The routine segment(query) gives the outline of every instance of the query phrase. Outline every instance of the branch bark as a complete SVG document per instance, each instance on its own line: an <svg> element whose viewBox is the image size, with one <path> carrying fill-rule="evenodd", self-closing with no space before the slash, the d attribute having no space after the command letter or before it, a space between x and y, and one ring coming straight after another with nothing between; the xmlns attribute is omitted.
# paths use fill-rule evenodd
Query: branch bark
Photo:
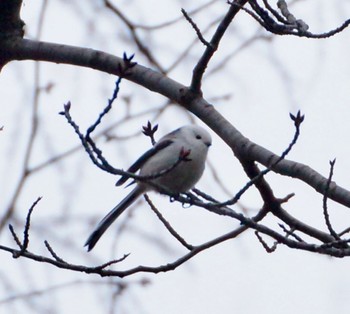
<svg viewBox="0 0 350 314"><path fill-rule="evenodd" d="M181 105L194 114L212 129L232 150L235 156L240 160L249 160L257 162L269 168L280 156L251 141L243 135L209 103L201 96L192 92L190 88L142 65L137 64L130 72L126 79L164 96ZM1 48L11 60L33 60L86 67L115 75L120 75L120 68L123 64L123 59L101 51L90 49L44 42L40 42L26 39L18 39L12 42L6 42ZM273 171L279 174L301 180L323 195L327 186L327 178L305 164L289 160L283 160L272 167ZM328 198L350 208L350 192L333 182L329 185Z"/></svg>

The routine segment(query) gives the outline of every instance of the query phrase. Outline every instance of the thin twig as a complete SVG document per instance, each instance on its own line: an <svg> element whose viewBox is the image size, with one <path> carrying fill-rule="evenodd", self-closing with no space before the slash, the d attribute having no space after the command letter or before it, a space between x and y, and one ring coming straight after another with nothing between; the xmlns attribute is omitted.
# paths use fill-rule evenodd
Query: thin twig
<svg viewBox="0 0 350 314"><path fill-rule="evenodd" d="M206 47L210 46L210 43L204 39L204 38L199 28L196 24L183 8L182 7L181 11L184 16L186 19L188 21L195 31L199 40L204 44L202 45L208 46Z"/></svg>
<svg viewBox="0 0 350 314"><path fill-rule="evenodd" d="M44 243L46 247L50 253L53 258L58 262L64 264L68 264L68 263L58 256L57 253L56 253L48 242L48 241L45 240Z"/></svg>
<svg viewBox="0 0 350 314"><path fill-rule="evenodd" d="M110 266L121 262L125 260L130 254L130 253L127 254L123 254L125 255L121 257L122 258L112 260L103 264L99 266L93 267L95 269L98 271L98 270L102 270Z"/></svg>
<svg viewBox="0 0 350 314"><path fill-rule="evenodd" d="M295 234L295 228L292 228L288 230L283 224L279 224L280 228L285 232L287 236L291 236L297 240L297 241L301 242L305 242L302 238Z"/></svg>
<svg viewBox="0 0 350 314"><path fill-rule="evenodd" d="M350 227L347 228L342 231L343 232L338 233L339 238L340 237L344 235L345 235L345 234L350 232Z"/></svg>
<svg viewBox="0 0 350 314"><path fill-rule="evenodd" d="M9 228L10 232L11 233L13 238L14 238L14 240L20 249L22 248L22 244L20 240L19 239L19 238L14 230L14 228L12 224L9 224Z"/></svg>
<svg viewBox="0 0 350 314"><path fill-rule="evenodd" d="M158 218L163 224L173 237L177 239L180 243L190 251L194 249L194 246L186 242L183 237L180 236L170 224L163 216L156 207L150 199L147 194L144 194L144 197L147 202L154 213L156 214Z"/></svg>
<svg viewBox="0 0 350 314"><path fill-rule="evenodd" d="M161 73L166 74L160 63L156 59L153 55L151 50L147 47L146 43L143 42L138 34L137 35L136 29L136 25L128 19L118 7L110 1L108 0L104 0L105 6L109 9L122 20L123 23L127 26L130 31L133 40L140 51L148 60L148 61L156 67Z"/></svg>
<svg viewBox="0 0 350 314"><path fill-rule="evenodd" d="M120 76L115 83L115 88L113 92L112 96L109 100L108 98L108 103L106 107L104 109L99 115L98 118L93 125L91 125L87 130L85 138L90 138L91 133L92 133L101 122L104 116L106 116L108 113L112 108L113 103L116 99L118 95L120 88L120 86L122 79Z"/></svg>
<svg viewBox="0 0 350 314"><path fill-rule="evenodd" d="M330 161L330 170L329 175L325 189L323 199L323 211L326 225L330 233L335 239L339 241L341 239L337 233L334 230L331 224L329 215L328 210L327 204L328 196L329 191L332 180L336 159Z"/></svg>
<svg viewBox="0 0 350 314"><path fill-rule="evenodd" d="M197 63L194 69L190 86L191 91L197 94L200 93L201 89L202 81L204 73L207 68L209 63L218 47L223 37L235 16L240 10L240 6L242 6L249 0L238 0L238 6L230 6L230 7L226 14L217 27L215 32L210 41L210 45L206 46L206 48L203 54Z"/></svg>
<svg viewBox="0 0 350 314"><path fill-rule="evenodd" d="M224 202L217 204L223 206L234 205L248 189L252 186L259 180L268 173L273 170L274 166L275 166L286 157L296 143L300 135L300 126L304 120L304 115L301 115L300 111L299 110L296 116L290 114L290 118L294 121L295 131L293 138L291 142L288 146L282 153L280 157L274 162L273 162L271 166L264 170L259 172L260 173L248 182L246 184L234 197Z"/></svg>
<svg viewBox="0 0 350 314"><path fill-rule="evenodd" d="M210 202L217 203L218 203L220 202L212 197L212 196L205 193L196 188L195 188L191 190L193 191L193 192L201 197L206 200Z"/></svg>
<svg viewBox="0 0 350 314"><path fill-rule="evenodd" d="M255 234L259 241L262 245L268 254L269 253L273 253L277 248L278 243L276 240L274 243L270 248L268 245L263 239L259 233L260 232L255 231Z"/></svg>
<svg viewBox="0 0 350 314"><path fill-rule="evenodd" d="M278 21L284 24L287 24L288 22L285 18L278 13L277 10L273 9L271 5L269 4L268 0L263 0L265 6L268 10L269 11L271 12Z"/></svg>
<svg viewBox="0 0 350 314"><path fill-rule="evenodd" d="M29 210L27 215L26 220L24 231L24 235L22 249L23 251L27 250L29 242L29 232L30 226L31 216L35 207L39 202L42 198L43 197L38 197L37 199L32 205Z"/></svg>
<svg viewBox="0 0 350 314"><path fill-rule="evenodd" d="M23 254L27 250L29 243L29 233L31 217L33 211L35 207L41 199L41 197L39 197L31 206L26 217L26 220L24 229L23 234L24 234L23 238L23 242L20 241L12 225L10 223L9 228L11 233L15 241L20 248L20 251L18 251L18 255L13 257L15 257L16 258Z"/></svg>

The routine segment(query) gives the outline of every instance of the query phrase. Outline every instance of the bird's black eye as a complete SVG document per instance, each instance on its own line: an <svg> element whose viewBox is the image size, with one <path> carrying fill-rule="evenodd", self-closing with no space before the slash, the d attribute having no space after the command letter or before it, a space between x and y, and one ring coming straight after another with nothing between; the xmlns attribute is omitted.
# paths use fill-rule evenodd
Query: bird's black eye
<svg viewBox="0 0 350 314"><path fill-rule="evenodd" d="M196 139L201 139L202 137L200 135L196 135Z"/></svg>

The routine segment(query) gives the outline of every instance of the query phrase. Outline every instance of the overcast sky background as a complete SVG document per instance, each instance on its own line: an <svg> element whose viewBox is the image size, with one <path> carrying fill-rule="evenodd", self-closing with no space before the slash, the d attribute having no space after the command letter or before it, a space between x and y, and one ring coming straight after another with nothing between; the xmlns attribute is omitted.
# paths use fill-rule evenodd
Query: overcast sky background
<svg viewBox="0 0 350 314"><path fill-rule="evenodd" d="M117 313L212 313L269 314L348 313L348 299L350 292L349 258L337 259L290 249L281 246L272 254L267 254L252 232L248 231L242 236L204 252L174 271L159 275L140 274L122 280L129 286L115 304L111 300L117 280L70 272L23 259L14 260L8 253L0 252L1 260L0 311L35 313L45 308L50 313L109 313L114 304ZM246 137L278 154L286 148L293 137L294 129L288 114L301 110L305 117L299 141L288 158L308 165L328 177L329 160L337 158L334 179L340 186L349 189L350 87L350 28L327 40L317 40L270 36L248 15L241 11L235 20L208 70L203 89L204 95ZM81 149L54 167L43 170L26 182L17 204L16 223L23 222L28 208L38 196L44 196L34 214L32 225L31 250L47 255L42 241L47 239L61 257L77 264L97 265L131 252L127 260L116 268L125 269L141 264L154 266L174 261L186 252L171 237L142 201L132 211L131 219L119 222L125 230L114 247L115 230L110 230L92 253L86 253L83 244L94 226L129 190L113 186L117 179L95 168ZM96 71L61 65L42 63L40 85L54 84L49 93L42 93L39 101L40 132L30 164L34 166L79 144L77 137L59 113L69 99L72 103L72 115L83 129L91 124L105 105L113 90L116 78ZM98 49L120 56L123 52L136 53L135 61L148 67L144 58L130 42L130 36L119 19L106 10L100 1L69 1L49 0L41 40ZM33 96L34 62L11 62L2 71L0 77L0 93L3 104L0 123L4 128L0 135L0 160L1 212L11 200L19 176L30 125ZM196 208L183 208L164 197L152 195L154 201L178 232L191 244L199 244L239 226L235 221L208 213ZM293 192L297 195L284 206L293 216L326 231L322 211L322 196L301 182L270 173L267 178L278 198ZM298 1L291 10L299 18L303 19L314 33L322 33L338 26L350 16L350 3L346 1ZM181 6L189 11L205 1L184 1L114 1L130 19L144 25L155 25L180 16ZM177 53L195 39L195 33L186 21L150 34L140 33L162 65L169 66ZM123 81L119 99L104 126L122 120L127 111L125 103L131 98L130 112L134 114L160 108L167 100L128 81ZM248 181L237 160L212 131L214 142L208 157L223 184L233 195ZM140 134L127 140L99 143L105 154L117 167L125 168L150 146L149 140ZM171 106L155 121L160 124L159 136L181 125L190 123L189 115L177 106ZM189 84L192 70L204 47L198 42L184 61L168 75L183 84ZM26 24L27 37L35 38L42 1L24 1L22 17ZM218 1L194 19L202 29L227 11L226 0ZM329 201L332 223L339 232L350 225L349 210ZM119 137L137 134L146 122L155 118L154 113L148 113L115 130ZM212 172L208 169L197 187L223 200L228 197L213 179ZM253 188L243 197L241 204L253 215L263 204ZM9 297L43 290L25 303L19 299L1 303ZM224 58L234 53L234 57L219 71L209 74ZM6 228L1 235L1 243L14 246ZM140 279L151 282L145 286L139 285ZM277 220L269 219L269 226L276 226ZM255 36L259 37L243 48L244 44Z"/></svg>

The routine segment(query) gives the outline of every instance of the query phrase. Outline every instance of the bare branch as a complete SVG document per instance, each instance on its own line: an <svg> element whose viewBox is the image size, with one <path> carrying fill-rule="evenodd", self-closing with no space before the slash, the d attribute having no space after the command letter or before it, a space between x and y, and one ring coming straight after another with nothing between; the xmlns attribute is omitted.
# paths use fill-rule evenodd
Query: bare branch
<svg viewBox="0 0 350 314"><path fill-rule="evenodd" d="M162 215L150 199L147 194L144 194L144 197L147 202L152 210L157 216L158 218L163 224L172 236L176 239L185 247L189 250L193 250L194 246L187 243L175 230L170 224Z"/></svg>
<svg viewBox="0 0 350 314"><path fill-rule="evenodd" d="M190 86L190 90L196 94L200 94L203 75L208 65L216 50L218 49L220 42L227 30L232 21L241 8L248 0L238 0L234 2L237 3L237 6L231 6L225 16L221 21L218 26L215 32L206 49L196 65L193 71L192 80Z"/></svg>
<svg viewBox="0 0 350 314"><path fill-rule="evenodd" d="M108 0L104 0L105 6L110 10L123 21L130 31L132 37L135 43L143 55L147 58L149 62L155 66L161 73L165 74L165 71L152 53L152 52L142 40L136 31L136 25L127 18L117 6L110 1Z"/></svg>
<svg viewBox="0 0 350 314"><path fill-rule="evenodd" d="M204 44L202 45L208 46L206 47L210 46L210 43L205 40L199 28L196 24L182 7L181 11L184 16L186 19L191 25L195 31L197 35L199 40Z"/></svg>
<svg viewBox="0 0 350 314"><path fill-rule="evenodd" d="M304 120L304 115L301 115L300 111L299 110L296 116L290 114L291 119L294 121L295 129L295 131L294 136L291 142L285 150L286 151L283 151L281 155L271 166L266 169L262 171L248 182L233 198L227 201L220 203L219 204L223 206L234 205L241 198L243 194L259 180L268 173L274 169L274 167L286 157L296 143L299 137L300 133L300 126L301 124Z"/></svg>
<svg viewBox="0 0 350 314"><path fill-rule="evenodd" d="M286 234L286 236L291 236L297 240L297 241L301 242L305 242L302 238L295 234L295 228L290 229L288 230L283 224L279 224L279 225L281 228Z"/></svg>
<svg viewBox="0 0 350 314"><path fill-rule="evenodd" d="M54 250L53 249L48 242L48 241L45 240L44 243L46 247L50 253L53 258L58 262L64 264L68 264L68 263L58 256Z"/></svg>
<svg viewBox="0 0 350 314"><path fill-rule="evenodd" d="M259 241L262 245L268 254L269 253L273 253L277 248L278 243L276 240L274 243L270 248L266 242L265 242L261 236L258 231L255 231L255 234Z"/></svg>
<svg viewBox="0 0 350 314"><path fill-rule="evenodd" d="M13 257L18 257L27 250L29 243L29 233L31 217L33 211L35 207L39 202L41 199L41 197L39 197L32 205L29 210L26 218L26 222L24 227L24 231L23 233L24 235L22 244L21 242L16 234L12 225L9 225L9 228L14 239L17 244L20 248L19 255Z"/></svg>
<svg viewBox="0 0 350 314"><path fill-rule="evenodd" d="M235 1L228 1L229 4L238 7L247 13L252 17L264 28L271 33L279 35L292 35L300 37L312 38L317 39L328 38L341 32L350 25L350 19L346 20L342 25L330 31L319 34L315 34L308 31L309 27L303 20L295 18L293 14L290 13L287 4L284 0L279 0L277 4L282 14L282 16L268 4L267 0L263 0L266 10L260 6L256 0L249 0L249 4L251 5L253 11L247 9ZM273 17L269 16L269 12L272 13ZM274 16L276 20L273 19Z"/></svg>
<svg viewBox="0 0 350 314"><path fill-rule="evenodd" d="M124 254L124 256L118 259L112 260L103 264L102 265L93 267L96 271L100 271L105 269L106 268L115 264L117 264L125 260L130 254L129 252L128 254Z"/></svg>
<svg viewBox="0 0 350 314"><path fill-rule="evenodd" d="M326 188L325 189L323 200L323 210L325 221L325 222L330 233L335 239L336 240L341 240L339 236L334 230L331 224L327 206L327 202L330 185L331 184L336 160L335 158L333 161L330 161L330 171L328 179Z"/></svg>

